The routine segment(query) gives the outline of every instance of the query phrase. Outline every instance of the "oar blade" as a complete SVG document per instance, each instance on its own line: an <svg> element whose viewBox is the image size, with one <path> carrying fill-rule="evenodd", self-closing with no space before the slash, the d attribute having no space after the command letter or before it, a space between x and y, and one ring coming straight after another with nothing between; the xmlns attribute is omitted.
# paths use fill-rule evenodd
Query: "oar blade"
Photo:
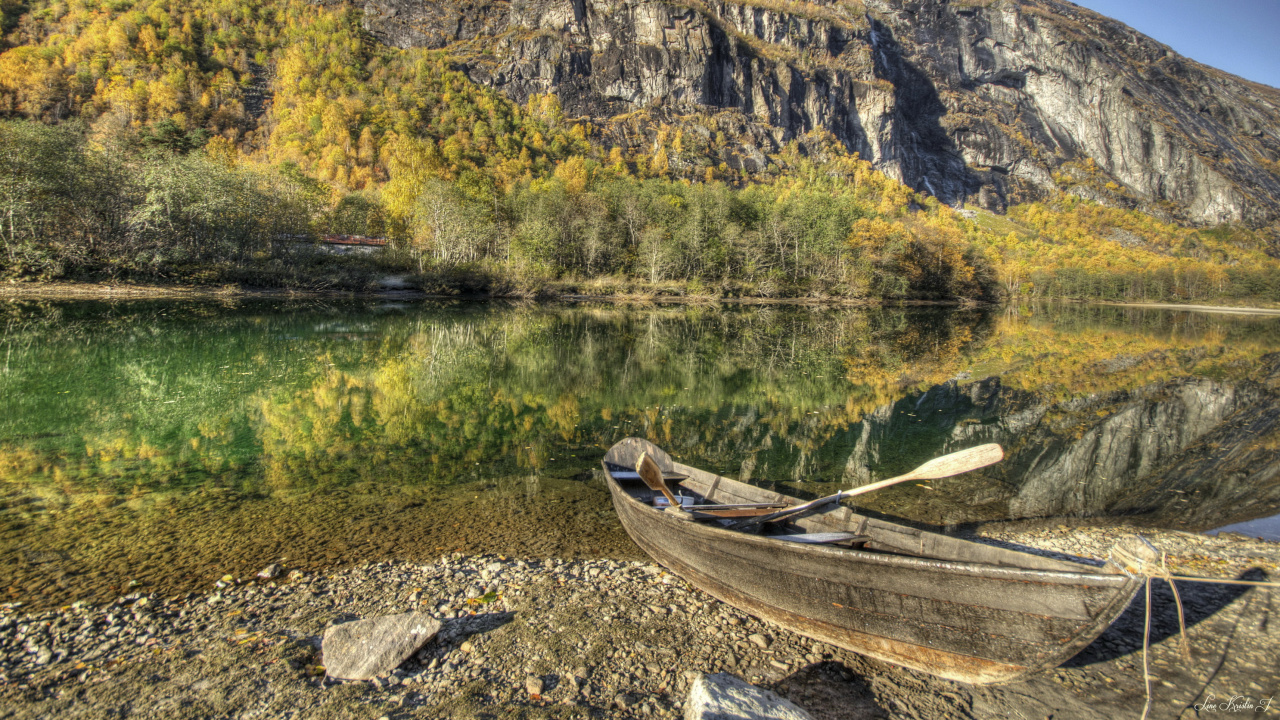
<svg viewBox="0 0 1280 720"><path fill-rule="evenodd" d="M993 443L978 446L937 458L925 463L909 474L910 479L936 479L949 477L990 465L1001 461L1004 456L1002 446Z"/></svg>
<svg viewBox="0 0 1280 720"><path fill-rule="evenodd" d="M660 467L647 453L642 453L637 462L636 470L645 484L653 491L662 493L667 499L670 505L670 512L683 513L681 501L675 497L667 485Z"/></svg>
<svg viewBox="0 0 1280 720"><path fill-rule="evenodd" d="M652 490L658 492L664 491L665 487L660 467L657 464L647 453L642 453L636 464L636 470L643 482Z"/></svg>

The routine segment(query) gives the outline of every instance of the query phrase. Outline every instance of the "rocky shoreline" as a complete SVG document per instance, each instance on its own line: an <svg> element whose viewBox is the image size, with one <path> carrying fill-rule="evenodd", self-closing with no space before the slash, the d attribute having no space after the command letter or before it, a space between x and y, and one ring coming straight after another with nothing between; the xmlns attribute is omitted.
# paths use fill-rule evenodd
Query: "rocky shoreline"
<svg viewBox="0 0 1280 720"><path fill-rule="evenodd" d="M420 290L389 287L365 290L324 290L289 288L257 288L234 285L210 286L145 283L141 284L63 281L19 282L0 283L0 298L13 300L28 299L57 300L139 300L162 299L211 300L264 299L360 299L447 300L470 299L541 300L573 303L708 304L771 305L862 308L886 306L986 306L995 304L967 301L911 300L871 300L863 298L732 296L664 293L659 287L640 292L599 293L580 291L572 284L564 288L553 287L537 292L525 292L439 295ZM1280 315L1280 307L1095 301L1082 303L1067 298L1049 301L1070 304L1091 304L1142 309L1209 312L1250 315Z"/></svg>
<svg viewBox="0 0 1280 720"><path fill-rule="evenodd" d="M1061 668L1013 685L978 688L903 670L774 628L712 598L651 563L601 559L573 561L453 554L432 563L380 562L328 573L265 573L266 577L223 578L208 592L167 599L134 593L102 606L80 604L29 614L20 606L0 606L0 704L12 718L382 717L679 718L690 683L702 673L728 672L777 692L818 718L1136 717L1141 714L1141 599L1095 643ZM1156 683L1152 717L1208 717L1205 697L1251 697L1255 703L1280 692L1280 606L1274 590L1180 583L1195 660L1188 666L1180 660L1172 599L1164 585L1156 582L1151 660ZM341 682L325 678L319 640L327 627L346 621L413 611L442 619L440 634L394 672L366 682ZM1278 577L1280 545L1231 535L1214 537L1144 530L1157 546L1168 549L1173 572L1224 577ZM974 534L987 541L1100 562L1110 541L1129 529L992 526Z"/></svg>
<svg viewBox="0 0 1280 720"><path fill-rule="evenodd" d="M776 297L693 292L685 288L641 287L627 290L598 292L581 291L576 283L553 283L534 289L514 289L502 292L438 292L405 285L400 282L362 289L324 289L253 287L231 284L220 286L168 284L121 284L100 282L44 281L12 282L0 284L0 300L84 300L97 301L198 300L227 302L241 300L335 300L476 301L499 300L518 302L606 303L624 305L751 305L854 308L872 308L884 306L922 307L986 306L990 304L973 301L920 299L888 300L829 296Z"/></svg>

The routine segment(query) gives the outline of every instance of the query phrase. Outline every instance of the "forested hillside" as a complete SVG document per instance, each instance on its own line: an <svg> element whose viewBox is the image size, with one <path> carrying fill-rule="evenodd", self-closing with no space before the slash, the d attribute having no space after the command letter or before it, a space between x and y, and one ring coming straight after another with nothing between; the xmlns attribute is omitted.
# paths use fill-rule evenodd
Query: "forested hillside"
<svg viewBox="0 0 1280 720"><path fill-rule="evenodd" d="M535 94L518 104L458 71L448 50L388 48L361 28L363 9L283 0L3 1L0 93L0 220L5 247L0 273L11 278L118 278L267 286L369 288L386 274L402 274L426 290L652 292L678 294L991 300L1022 295L1142 300L1280 299L1280 263L1267 255L1267 232L1238 226L1191 228L1065 194L1010 208L1007 215L955 210L887 176L821 129L785 144L760 168L732 167L708 159L730 141L710 117L660 125L644 143L616 142L618 124L607 134L588 119L566 117L556 96ZM388 237L391 247L381 257L353 258L317 254L306 239L327 233ZM1098 172L1085 162L1063 169L1063 188Z"/></svg>

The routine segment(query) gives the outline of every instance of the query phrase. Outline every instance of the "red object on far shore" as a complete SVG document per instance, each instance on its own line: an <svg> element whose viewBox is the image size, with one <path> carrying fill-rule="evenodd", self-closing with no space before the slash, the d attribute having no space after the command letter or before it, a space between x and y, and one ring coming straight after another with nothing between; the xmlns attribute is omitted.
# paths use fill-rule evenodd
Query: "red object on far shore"
<svg viewBox="0 0 1280 720"><path fill-rule="evenodd" d="M322 242L332 245L362 246L381 247L387 244L386 238L376 238L354 235L323 235L321 238Z"/></svg>

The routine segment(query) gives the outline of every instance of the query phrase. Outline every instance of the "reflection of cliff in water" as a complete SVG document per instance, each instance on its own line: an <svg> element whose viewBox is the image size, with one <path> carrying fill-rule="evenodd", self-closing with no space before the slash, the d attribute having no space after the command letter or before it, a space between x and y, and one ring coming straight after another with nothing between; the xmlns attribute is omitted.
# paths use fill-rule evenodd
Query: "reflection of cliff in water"
<svg viewBox="0 0 1280 720"><path fill-rule="evenodd" d="M946 523L994 518L1124 515L1143 522L1200 531L1280 513L1280 352L1262 357L1262 367L1232 379L1191 376L1065 400L1045 400L1043 394L1004 386L999 376L964 385L949 381L877 409L855 428L856 440L845 469L845 480L860 485L871 479L866 467L894 468L910 458L943 453L986 442L1000 442L1009 454L1003 464L971 478L945 481L963 489L968 503L946 511ZM1100 363L1098 372L1108 372L1107 363Z"/></svg>
<svg viewBox="0 0 1280 720"><path fill-rule="evenodd" d="M402 307L360 304L247 304L242 307L148 302L103 307L70 303L7 306L0 395L10 400L0 421L0 485L22 503L33 497L45 508L68 507L89 492L103 502L219 486L246 493L328 491L362 482L441 485L528 474L588 478L603 449L629 434L646 437L689 464L809 498L831 493L831 481L886 477L941 453L991 439L1009 446L1013 457L998 469L938 483L932 493L910 484L871 495L859 504L921 522L943 524L1018 516L1127 512L1189 527L1208 527L1276 511L1253 493L1269 483L1272 379L1259 371L1264 354L1280 347L1280 325L1273 321L1091 306L1010 307L1004 312L907 308L850 311L826 308L543 306L432 303ZM968 374L999 380L945 383Z"/></svg>

